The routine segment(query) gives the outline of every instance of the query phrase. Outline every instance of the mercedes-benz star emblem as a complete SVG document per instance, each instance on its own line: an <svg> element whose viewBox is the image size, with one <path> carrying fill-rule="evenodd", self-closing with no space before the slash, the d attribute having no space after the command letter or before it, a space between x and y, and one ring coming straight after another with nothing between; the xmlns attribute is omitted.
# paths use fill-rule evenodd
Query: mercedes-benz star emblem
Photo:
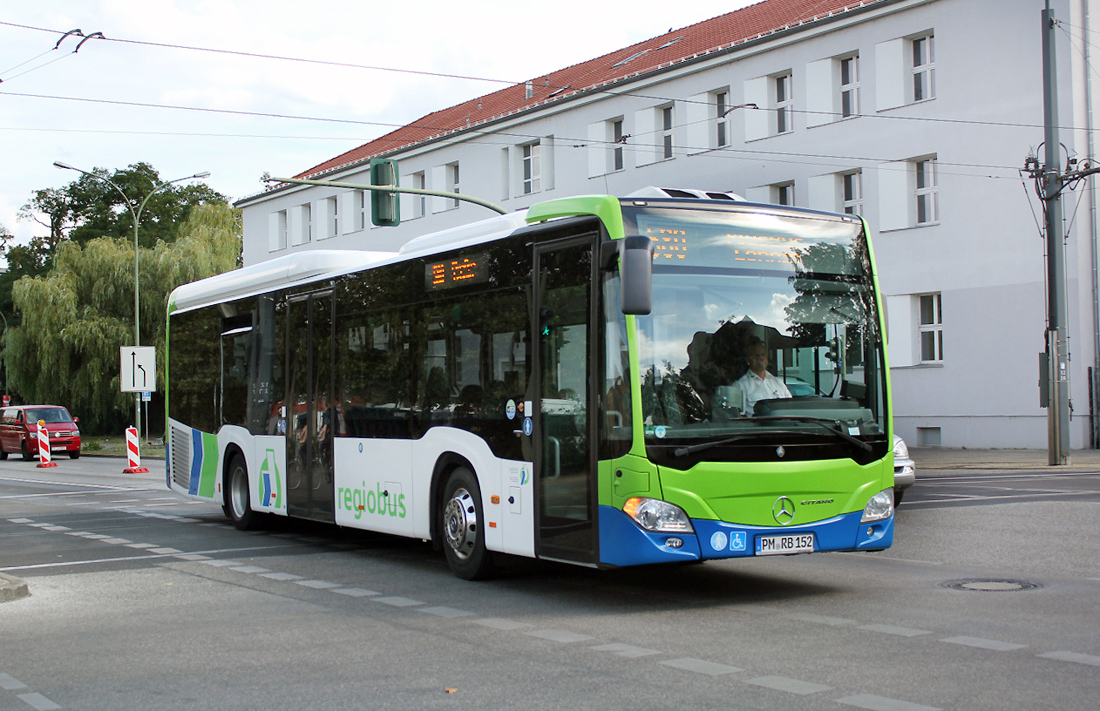
<svg viewBox="0 0 1100 711"><path fill-rule="evenodd" d="M773 504L772 511L774 519L781 525L787 525L792 522L795 516L795 507L794 502L789 498L784 496L777 499Z"/></svg>
<svg viewBox="0 0 1100 711"><path fill-rule="evenodd" d="M779 446L776 450L776 454L778 458L782 458L785 457L786 452L784 447L783 446Z"/></svg>

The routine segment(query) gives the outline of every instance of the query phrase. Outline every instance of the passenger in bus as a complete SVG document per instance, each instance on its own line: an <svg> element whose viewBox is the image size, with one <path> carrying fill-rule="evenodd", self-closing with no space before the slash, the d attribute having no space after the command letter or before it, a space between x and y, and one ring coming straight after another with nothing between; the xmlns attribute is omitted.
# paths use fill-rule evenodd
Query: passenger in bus
<svg viewBox="0 0 1100 711"><path fill-rule="evenodd" d="M733 384L743 392L744 402L742 412L751 415L757 401L771 399L792 398L791 394L783 381L770 373L767 369L769 362L766 346L763 341L757 338L751 341L745 350L745 358L749 370Z"/></svg>

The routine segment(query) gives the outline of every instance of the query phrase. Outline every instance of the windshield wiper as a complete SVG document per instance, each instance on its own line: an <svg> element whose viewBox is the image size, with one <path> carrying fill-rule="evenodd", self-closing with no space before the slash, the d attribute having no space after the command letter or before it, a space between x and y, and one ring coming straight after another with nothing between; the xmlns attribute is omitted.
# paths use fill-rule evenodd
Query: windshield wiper
<svg viewBox="0 0 1100 711"><path fill-rule="evenodd" d="M855 437L840 429L840 421L821 418L802 416L762 416L753 418L749 421L757 422L794 421L817 425L832 434L865 451L872 451L873 447L866 442ZM672 451L673 456L680 457L715 447L731 444L742 439L773 434L790 434L785 430L768 430L741 434L720 440L714 441L678 448Z"/></svg>

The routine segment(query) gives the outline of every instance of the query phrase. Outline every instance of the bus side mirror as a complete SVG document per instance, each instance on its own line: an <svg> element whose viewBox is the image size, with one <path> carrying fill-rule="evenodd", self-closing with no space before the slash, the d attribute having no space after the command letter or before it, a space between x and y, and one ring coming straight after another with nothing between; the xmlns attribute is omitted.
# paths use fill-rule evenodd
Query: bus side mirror
<svg viewBox="0 0 1100 711"><path fill-rule="evenodd" d="M628 236L621 240L619 256L621 291L621 309L625 315L649 315L652 309L652 283L653 241L646 236Z"/></svg>

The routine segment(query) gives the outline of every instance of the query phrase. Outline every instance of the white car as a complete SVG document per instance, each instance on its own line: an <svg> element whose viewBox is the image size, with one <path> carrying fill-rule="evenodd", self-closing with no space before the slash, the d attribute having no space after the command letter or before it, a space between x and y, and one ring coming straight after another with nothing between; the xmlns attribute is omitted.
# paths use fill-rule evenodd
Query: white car
<svg viewBox="0 0 1100 711"><path fill-rule="evenodd" d="M915 464L909 455L908 448L904 440L895 434L893 438L894 470L894 506L898 507L903 499L904 491L915 483Z"/></svg>

